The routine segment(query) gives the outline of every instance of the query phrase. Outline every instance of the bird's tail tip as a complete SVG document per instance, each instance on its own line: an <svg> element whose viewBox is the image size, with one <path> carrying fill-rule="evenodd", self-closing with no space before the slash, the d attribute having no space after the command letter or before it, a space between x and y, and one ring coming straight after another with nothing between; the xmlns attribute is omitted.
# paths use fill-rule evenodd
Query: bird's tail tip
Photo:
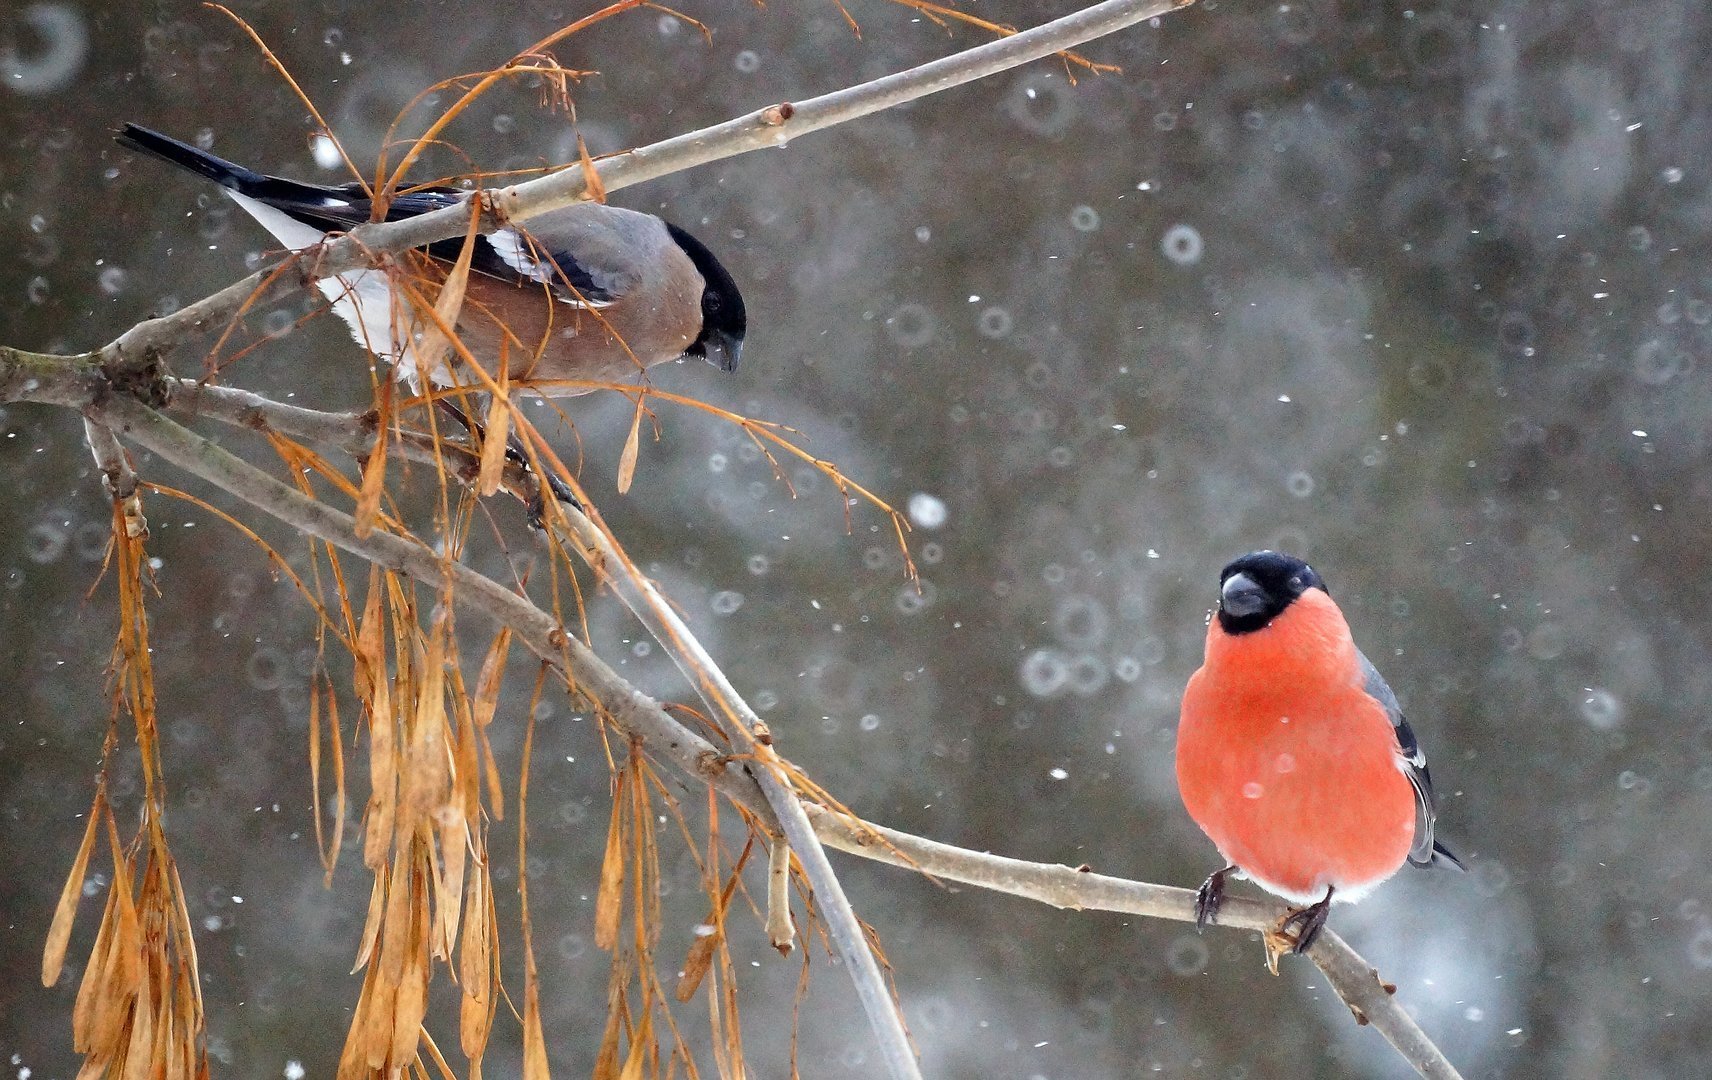
<svg viewBox="0 0 1712 1080"><path fill-rule="evenodd" d="M264 178L250 170L212 154L195 146L134 123L127 122L114 134L115 142L127 149L155 157L203 176L231 189L238 190Z"/></svg>
<svg viewBox="0 0 1712 1080"><path fill-rule="evenodd" d="M1435 840L1425 853L1411 852L1408 858L1410 864L1421 869L1427 869L1437 865L1446 865L1460 872L1467 872L1467 868L1463 861L1453 852L1441 843Z"/></svg>
<svg viewBox="0 0 1712 1080"><path fill-rule="evenodd" d="M1432 846L1433 862L1443 862L1460 872L1467 872L1467 867L1459 857L1440 842L1435 841Z"/></svg>

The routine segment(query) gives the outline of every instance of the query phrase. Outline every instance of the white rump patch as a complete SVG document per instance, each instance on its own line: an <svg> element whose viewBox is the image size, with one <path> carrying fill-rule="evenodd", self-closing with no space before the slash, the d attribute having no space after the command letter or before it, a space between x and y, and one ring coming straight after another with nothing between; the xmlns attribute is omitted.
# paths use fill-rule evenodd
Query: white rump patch
<svg viewBox="0 0 1712 1080"><path fill-rule="evenodd" d="M395 300L384 270L352 271L338 277L317 280L316 285L348 327L358 344L395 367L395 376L414 390L421 390L417 375L418 364L414 351L400 344L399 337L409 338L411 334L394 334L395 321L399 326L409 325L408 309L401 301L395 309ZM229 190L227 194L287 248L297 253L323 241L327 234L257 200ZM455 383L444 359L429 374L435 384L445 386Z"/></svg>
<svg viewBox="0 0 1712 1080"><path fill-rule="evenodd" d="M283 212L260 201L226 188L226 193L241 207L287 248L295 252L303 250L321 242L325 238L326 232L292 218Z"/></svg>

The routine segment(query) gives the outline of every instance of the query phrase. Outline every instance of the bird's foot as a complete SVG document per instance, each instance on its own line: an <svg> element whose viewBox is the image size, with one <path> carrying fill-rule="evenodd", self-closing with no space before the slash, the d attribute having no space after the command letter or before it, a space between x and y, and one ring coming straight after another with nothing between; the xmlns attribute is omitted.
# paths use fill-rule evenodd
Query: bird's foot
<svg viewBox="0 0 1712 1080"><path fill-rule="evenodd" d="M1218 912L1223 902L1226 875L1239 869L1231 865L1213 873L1206 879L1196 892L1195 909L1197 931L1201 932L1208 925L1216 922Z"/></svg>
<svg viewBox="0 0 1712 1080"><path fill-rule="evenodd" d="M550 491L557 501L581 511L585 508L568 486L555 476L537 474L532 468L523 444L515 433L510 433L506 442L505 457L525 474L538 480L533 493L526 501L526 516L529 527L536 530L545 529L546 507L546 492ZM452 402L440 397L435 403L468 432L474 442L486 439L485 427Z"/></svg>
<svg viewBox="0 0 1712 1080"><path fill-rule="evenodd" d="M1324 927L1328 916L1334 888L1328 886L1325 897L1316 903L1287 913L1278 925L1277 934L1291 942L1290 951L1299 954L1310 948Z"/></svg>
<svg viewBox="0 0 1712 1080"><path fill-rule="evenodd" d="M546 493L550 491L556 501L582 512L584 507L567 485L554 476L547 475L539 479L544 479L545 483L535 485L533 492L527 501L526 510L527 522L530 528L536 530L546 530ZM537 476L524 463L523 470L532 477Z"/></svg>

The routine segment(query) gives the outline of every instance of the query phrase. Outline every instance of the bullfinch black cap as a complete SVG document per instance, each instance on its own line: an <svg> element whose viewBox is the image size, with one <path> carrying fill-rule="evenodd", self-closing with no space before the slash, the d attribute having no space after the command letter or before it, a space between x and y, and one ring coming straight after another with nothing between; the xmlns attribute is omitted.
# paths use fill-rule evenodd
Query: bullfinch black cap
<svg viewBox="0 0 1712 1080"><path fill-rule="evenodd" d="M685 351L687 355L701 356L729 373L737 368L747 328L745 304L735 280L707 247L693 236L667 221L666 226L673 239L684 251L703 278L705 285L701 300L702 327L700 334Z"/></svg>
<svg viewBox="0 0 1712 1080"><path fill-rule="evenodd" d="M1229 634L1237 635L1261 629L1282 614L1295 599L1313 587L1328 592L1322 579L1308 564L1293 556L1268 550L1246 554L1230 563L1220 572L1220 601L1217 615L1221 628Z"/></svg>

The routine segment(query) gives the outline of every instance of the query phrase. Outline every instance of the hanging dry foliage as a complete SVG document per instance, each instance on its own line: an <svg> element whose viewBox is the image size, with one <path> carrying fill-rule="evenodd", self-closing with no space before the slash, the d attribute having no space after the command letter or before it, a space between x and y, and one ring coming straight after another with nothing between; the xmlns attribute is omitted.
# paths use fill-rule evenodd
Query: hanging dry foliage
<svg viewBox="0 0 1712 1080"><path fill-rule="evenodd" d="M145 603L146 532L128 527L126 506L115 502L109 563L118 582L120 625L110 665L113 706L101 772L86 831L61 895L44 950L43 981L51 986L59 977L98 830L105 832L113 869L107 900L74 1005L72 1042L85 1061L78 1078L143 1077L194 1080L208 1076L204 1018L194 942L182 889L163 826L164 791ZM129 843L122 841L107 791L106 775L119 742L119 716L131 718L142 765L143 798L139 831Z"/></svg>

